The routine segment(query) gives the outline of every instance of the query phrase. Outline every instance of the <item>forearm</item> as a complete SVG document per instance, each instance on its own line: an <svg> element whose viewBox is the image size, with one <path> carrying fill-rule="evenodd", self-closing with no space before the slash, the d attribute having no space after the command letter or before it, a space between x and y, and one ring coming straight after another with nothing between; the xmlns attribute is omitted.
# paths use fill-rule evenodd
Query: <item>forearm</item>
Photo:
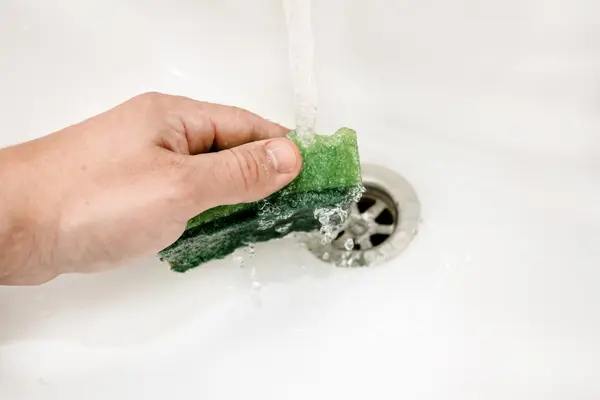
<svg viewBox="0 0 600 400"><path fill-rule="evenodd" d="M51 239L47 231L36 217L36 210L43 201L43 193L35 193L35 188L43 177L36 173L36 163L32 161L28 152L28 143L0 150L0 285L12 284L16 285L37 284L47 281L55 275L49 258L50 247L48 243Z"/></svg>

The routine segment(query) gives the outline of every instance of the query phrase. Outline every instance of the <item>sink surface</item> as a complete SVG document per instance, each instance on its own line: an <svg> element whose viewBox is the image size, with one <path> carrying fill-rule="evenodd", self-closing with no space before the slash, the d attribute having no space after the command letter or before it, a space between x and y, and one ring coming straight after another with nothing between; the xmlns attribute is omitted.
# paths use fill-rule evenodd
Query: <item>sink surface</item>
<svg viewBox="0 0 600 400"><path fill-rule="evenodd" d="M258 245L254 256L245 253L243 267L232 257L183 274L172 273L155 258L143 259L122 269L90 276L63 276L40 287L0 288L0 398L12 399L245 398L270 399L340 398L481 399L596 399L600 397L600 253L597 242L600 225L600 120L597 91L600 86L600 5L592 0L509 0L502 2L460 0L343 2L342 0L313 1L317 76L320 98L318 129L329 133L344 125L358 130L362 161L382 165L403 175L413 185L422 203L422 222L416 239L399 257L373 268L337 268L321 262L291 239ZM205 0L142 1L6 0L0 4L0 120L0 146L31 139L99 113L140 92L154 90L244 107L288 126L293 125L293 96L288 65L285 23L279 1Z"/></svg>

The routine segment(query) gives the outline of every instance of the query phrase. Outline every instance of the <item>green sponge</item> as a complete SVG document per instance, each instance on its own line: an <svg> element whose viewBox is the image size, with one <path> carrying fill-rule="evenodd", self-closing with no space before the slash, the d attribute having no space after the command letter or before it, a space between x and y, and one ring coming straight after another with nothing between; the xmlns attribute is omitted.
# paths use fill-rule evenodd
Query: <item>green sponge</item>
<svg viewBox="0 0 600 400"><path fill-rule="evenodd" d="M303 144L293 131L288 137L296 143L303 157L303 168L298 177L285 188L260 201L215 207L200 214L190 220L185 231L177 241L159 253L160 260L169 262L172 270L182 272L214 259L221 259L232 253L238 248L250 244L283 237L292 232L308 232L319 229L333 215L343 216L352 203L358 200L363 189L356 134L352 129L342 128L333 135L315 135L314 141L309 144Z"/></svg>

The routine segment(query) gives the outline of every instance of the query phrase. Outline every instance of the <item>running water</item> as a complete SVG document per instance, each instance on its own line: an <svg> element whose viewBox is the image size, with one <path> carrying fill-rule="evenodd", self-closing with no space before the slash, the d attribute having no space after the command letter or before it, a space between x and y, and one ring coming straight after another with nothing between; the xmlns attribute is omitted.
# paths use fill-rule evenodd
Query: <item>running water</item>
<svg viewBox="0 0 600 400"><path fill-rule="evenodd" d="M318 105L318 94L314 72L314 41L311 18L311 0L283 0L283 4L288 34L289 54L295 104L296 130L299 139L306 145L311 144L314 138ZM315 210L314 216L321 224L320 235L323 243L330 242L336 235L336 230L346 215L344 210L337 208Z"/></svg>
<svg viewBox="0 0 600 400"><path fill-rule="evenodd" d="M311 0L283 0L283 7L287 24L290 64L294 91L295 107L296 131L300 140L308 145L314 139L318 101L318 94L315 80L313 63L314 55L314 40L311 19Z"/></svg>
<svg viewBox="0 0 600 400"><path fill-rule="evenodd" d="M314 41L311 18L311 0L283 0L283 8L285 16L288 34L289 54L295 105L296 132L300 141L305 145L310 145L314 140L318 102L318 94L314 72ZM318 220L321 226L317 236L322 244L329 243L335 238L347 216L347 210L339 206L328 208L319 208L314 211L314 218ZM259 213L258 230L270 229L279 221L288 219L294 215L291 211L285 214L273 207L267 198L259 202ZM259 298L261 285L258 279L256 268L252 268L250 276L255 294ZM315 237L314 233L295 235L298 240L305 245L309 239ZM292 224L288 223L274 228L279 234L288 232ZM240 266L244 267L244 254L237 253L234 258ZM255 249L250 245L246 252L252 257ZM363 191L362 187L359 193L352 194L358 199Z"/></svg>
<svg viewBox="0 0 600 400"><path fill-rule="evenodd" d="M252 301L256 307L261 308L262 306L261 292L262 285L259 280L258 273L256 266L251 264L250 267L249 278L251 282L252 293L251 296ZM245 247L241 249L236 250L233 257L234 262L238 264L242 268L244 268L246 259L250 259L254 257L256 251L255 246L252 242Z"/></svg>

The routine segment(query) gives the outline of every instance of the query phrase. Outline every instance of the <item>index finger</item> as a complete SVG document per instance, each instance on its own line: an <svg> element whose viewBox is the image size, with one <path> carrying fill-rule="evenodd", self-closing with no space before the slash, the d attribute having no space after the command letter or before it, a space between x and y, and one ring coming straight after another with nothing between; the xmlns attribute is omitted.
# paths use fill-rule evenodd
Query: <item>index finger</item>
<svg viewBox="0 0 600 400"><path fill-rule="evenodd" d="M236 107L198 101L180 96L176 102L180 103L175 107L174 113L181 121L188 143L190 154L204 153L213 150L222 150L238 146L249 142L286 136L291 130L276 123L267 120L247 110Z"/></svg>

